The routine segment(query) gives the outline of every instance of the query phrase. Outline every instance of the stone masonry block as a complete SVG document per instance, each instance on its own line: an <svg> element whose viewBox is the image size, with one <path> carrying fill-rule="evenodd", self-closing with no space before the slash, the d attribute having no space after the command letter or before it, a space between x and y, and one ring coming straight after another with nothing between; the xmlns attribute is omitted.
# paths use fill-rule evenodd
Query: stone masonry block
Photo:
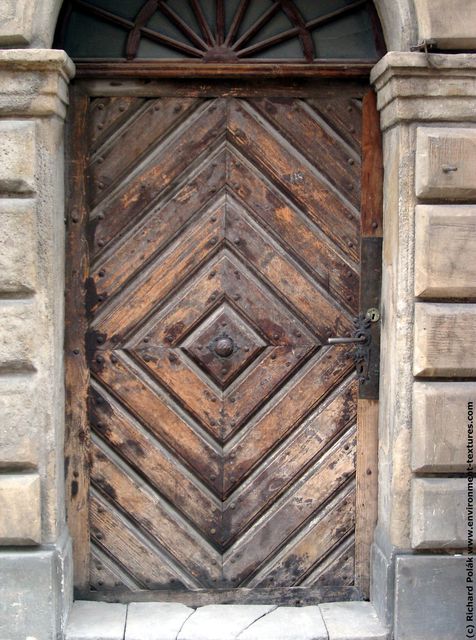
<svg viewBox="0 0 476 640"><path fill-rule="evenodd" d="M469 401L476 401L476 382L449 382L415 382L413 392L413 414L412 467L414 471L432 473L465 472L467 455L467 406Z"/></svg>
<svg viewBox="0 0 476 640"><path fill-rule="evenodd" d="M416 207L415 226L415 296L427 298L437 298L476 297L476 205L420 205Z"/></svg>
<svg viewBox="0 0 476 640"><path fill-rule="evenodd" d="M32 32L32 20L35 3L30 0L3 0L0 4L0 46L5 45L11 46L14 45L24 45L30 43Z"/></svg>
<svg viewBox="0 0 476 640"><path fill-rule="evenodd" d="M35 123L30 121L2 120L0 124L0 192L13 193L33 193L36 189L35 182L36 158Z"/></svg>
<svg viewBox="0 0 476 640"><path fill-rule="evenodd" d="M338 602L334 603L325 603L320 605L321 610L328 633L329 640L387 640L389 637L389 632L381 623L374 608L370 602Z"/></svg>
<svg viewBox="0 0 476 640"><path fill-rule="evenodd" d="M68 609L65 599L67 587L63 578L61 567L68 561L65 554L71 551L58 548L43 550L0 550L0 639L5 640L51 640L64 637L61 632L62 620L62 609Z"/></svg>
<svg viewBox="0 0 476 640"><path fill-rule="evenodd" d="M0 204L0 293L20 293L27 294L35 291L36 281L36 251L35 204L33 200L13 199L1 199Z"/></svg>
<svg viewBox="0 0 476 640"><path fill-rule="evenodd" d="M467 560L464 556L440 556L434 555L401 556L396 559L396 585L394 635L394 640L458 640L466 637L466 622L465 609L467 600L465 564Z"/></svg>
<svg viewBox="0 0 476 640"><path fill-rule="evenodd" d="M28 370L33 370L32 358L34 354L35 332L39 329L35 325L35 305L33 300L2 300L0 304L0 368L7 371Z"/></svg>
<svg viewBox="0 0 476 640"><path fill-rule="evenodd" d="M419 376L450 377L473 377L476 373L476 304L416 303L415 308L414 353L414 375Z"/></svg>
<svg viewBox="0 0 476 640"><path fill-rule="evenodd" d="M239 640L330 640L319 606L291 607L281 606L258 619L239 634Z"/></svg>
<svg viewBox="0 0 476 640"><path fill-rule="evenodd" d="M207 605L198 609L187 619L178 635L176 640L234 640L257 620L277 607L271 605Z"/></svg>
<svg viewBox="0 0 476 640"><path fill-rule="evenodd" d="M476 3L465 0L426 0L418 0L415 4L419 29L419 41L426 39L436 39L438 49L471 50L476 49L476 35L474 27L476 23Z"/></svg>
<svg viewBox="0 0 476 640"><path fill-rule="evenodd" d="M412 480L412 508L411 527L412 547L418 549L442 549L447 548L454 549L465 548L467 544L467 525L466 520L467 486L467 478L418 478Z"/></svg>
<svg viewBox="0 0 476 640"><path fill-rule="evenodd" d="M41 420L36 400L35 376L28 375L24 376L12 375L14 376L0 376L0 469L30 468L36 467L39 459L38 430Z"/></svg>
<svg viewBox="0 0 476 640"><path fill-rule="evenodd" d="M139 602L129 604L127 614L127 623L125 633L124 640L169 640L171 637L175 639L187 619L194 613L194 609L188 607L180 603L150 602Z"/></svg>
<svg viewBox="0 0 476 640"><path fill-rule="evenodd" d="M41 538L40 480L38 474L6 474L0 476L0 545L6 546L11 545L34 545L39 543Z"/></svg>
<svg viewBox="0 0 476 640"><path fill-rule="evenodd" d="M65 640L123 640L125 633L127 605L113 603L86 601L76 601L73 606L68 622L65 635Z"/></svg>
<svg viewBox="0 0 476 640"><path fill-rule="evenodd" d="M444 198L460 200L470 200L476 198L476 128L440 128L436 127L428 128L419 127L417 131L416 172L416 194L420 199Z"/></svg>

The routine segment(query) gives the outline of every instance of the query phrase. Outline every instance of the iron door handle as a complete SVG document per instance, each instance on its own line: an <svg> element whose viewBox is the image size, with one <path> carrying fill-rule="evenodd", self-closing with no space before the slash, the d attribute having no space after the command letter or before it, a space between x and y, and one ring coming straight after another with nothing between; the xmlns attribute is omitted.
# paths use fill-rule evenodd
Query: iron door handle
<svg viewBox="0 0 476 640"><path fill-rule="evenodd" d="M365 343L368 338L364 335L356 337L332 337L327 339L327 344L332 345L346 344L361 343Z"/></svg>

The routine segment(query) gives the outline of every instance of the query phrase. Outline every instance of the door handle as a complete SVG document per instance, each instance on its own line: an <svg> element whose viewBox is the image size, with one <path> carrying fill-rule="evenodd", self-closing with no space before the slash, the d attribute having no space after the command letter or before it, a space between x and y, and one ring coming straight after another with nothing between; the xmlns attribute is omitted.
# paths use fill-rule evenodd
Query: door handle
<svg viewBox="0 0 476 640"><path fill-rule="evenodd" d="M327 339L327 344L332 345L347 344L360 343L364 343L368 340L367 336L362 335L357 337L332 337Z"/></svg>
<svg viewBox="0 0 476 640"><path fill-rule="evenodd" d="M356 344L356 346L353 357L359 381L363 383L367 382L369 378L369 374L370 352L372 348L372 325L376 323L380 320L380 312L375 308L369 308L365 315L361 314L357 317L353 319L355 330L353 336L349 337L332 337L327 340L328 345Z"/></svg>

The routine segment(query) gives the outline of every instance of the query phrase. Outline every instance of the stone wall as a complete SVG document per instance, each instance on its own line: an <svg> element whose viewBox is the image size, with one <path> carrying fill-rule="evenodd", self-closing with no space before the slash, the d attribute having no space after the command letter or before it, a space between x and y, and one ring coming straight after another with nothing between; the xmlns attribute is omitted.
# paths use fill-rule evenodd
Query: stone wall
<svg viewBox="0 0 476 640"><path fill-rule="evenodd" d="M389 53L376 66L371 75L376 87L384 137L385 171L382 388L387 390L381 400L380 429L379 521L374 549L374 597L382 616L394 617L395 640L451 639L465 637L465 559L460 554L467 546L466 506L468 481L460 475L465 472L467 453L467 403L476 399L476 383L467 380L476 377L476 305L469 300L475 299L476 246L476 55L426 55L422 53Z"/></svg>
<svg viewBox="0 0 476 640"><path fill-rule="evenodd" d="M74 69L64 53L45 50L0 51L0 451L0 638L53 638L67 613L71 592L71 582L66 565L71 563L70 541L65 526L63 453L64 409L63 387L64 211L64 143L63 122L66 114L68 81Z"/></svg>

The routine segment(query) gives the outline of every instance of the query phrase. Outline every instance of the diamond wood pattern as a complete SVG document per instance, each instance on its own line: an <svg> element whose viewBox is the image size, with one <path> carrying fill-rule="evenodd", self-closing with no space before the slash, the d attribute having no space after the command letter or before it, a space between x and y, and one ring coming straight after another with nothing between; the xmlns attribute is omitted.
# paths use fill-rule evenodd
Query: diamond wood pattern
<svg viewBox="0 0 476 640"><path fill-rule="evenodd" d="M150 98L93 98L89 111L89 235L91 260L88 284L91 452L90 524L91 534L91 586L98 590L111 588L179 590L332 586L352 588L354 580L356 385L349 347L324 347L328 335L349 335L358 304L359 272L360 100L344 98L331 101L284 98Z"/></svg>

